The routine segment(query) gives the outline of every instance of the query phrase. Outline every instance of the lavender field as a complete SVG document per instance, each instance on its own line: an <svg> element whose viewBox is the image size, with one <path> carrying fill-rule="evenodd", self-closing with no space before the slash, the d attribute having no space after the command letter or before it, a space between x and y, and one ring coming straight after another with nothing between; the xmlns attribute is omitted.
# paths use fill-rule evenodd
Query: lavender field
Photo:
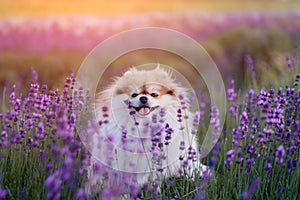
<svg viewBox="0 0 300 200"><path fill-rule="evenodd" d="M5 17L0 19L0 73L0 84L20 82L27 77L30 71L30 67L34 67L39 72L41 80L48 85L57 87L71 71L76 72L86 56L95 46L112 35L129 29L154 26L168 28L184 33L200 42L216 62L223 76L227 78L233 78L240 83L245 78L240 74L245 74L245 58L247 54L253 56L260 70L267 70L284 65L285 57L293 52L299 39L298 35L300 31L300 12L296 10L283 10L281 11L268 11L222 12L218 13L206 12L162 13L136 14L132 15L103 17L91 16L51 16L38 18L32 17ZM141 64L139 58L124 61L124 66ZM113 70L118 71L118 66L111 66ZM141 60L148 59L149 55L145 55ZM258 72L258 80L263 79Z"/></svg>
<svg viewBox="0 0 300 200"><path fill-rule="evenodd" d="M0 19L0 143L0 199L229 199L300 199L300 87L300 53L298 49L300 29L300 11L289 11L209 13L185 13L167 14L159 13L118 17L100 17L87 16L31 18L27 17L8 17ZM208 156L200 161L209 166L210 172L200 176L198 171L194 172L194 179L189 179L185 174L158 182L154 180L143 187L132 181L131 175L109 169L98 162L95 169L106 179L87 192L84 187L94 181L88 178L86 169L91 165L91 156L81 142L76 124L80 114L89 109L89 94L82 89L74 90L76 71L87 54L100 42L114 34L132 28L144 27L157 26L178 30L196 39L207 49L219 67L227 86L227 116L218 141ZM210 123L216 130L220 129L218 110L210 106L210 102L203 100L200 120L199 137ZM89 123L86 132L92 132L100 125ZM128 64L137 64L141 61L129 60ZM113 70L118 71L118 66L112 66Z"/></svg>

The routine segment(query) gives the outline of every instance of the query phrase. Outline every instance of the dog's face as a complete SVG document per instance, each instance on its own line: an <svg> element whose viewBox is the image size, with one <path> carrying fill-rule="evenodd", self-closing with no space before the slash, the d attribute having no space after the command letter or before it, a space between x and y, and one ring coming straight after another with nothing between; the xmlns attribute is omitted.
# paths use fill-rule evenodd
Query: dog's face
<svg viewBox="0 0 300 200"><path fill-rule="evenodd" d="M135 109L139 116L143 117L147 116L156 109L160 107L164 107L167 105L168 101L170 102L174 96L173 91L168 88L165 87L156 83L150 83L146 84L146 83L140 87L136 88L130 95L129 93L129 101L131 102L131 106Z"/></svg>
<svg viewBox="0 0 300 200"><path fill-rule="evenodd" d="M167 108L175 102L177 102L177 94L179 87L175 83L171 76L166 72L160 68L157 68L153 70L138 70L134 68L125 73L124 75L117 80L115 91L115 96L122 96L123 100L130 103L130 105L136 112L138 117L146 117L160 108Z"/></svg>

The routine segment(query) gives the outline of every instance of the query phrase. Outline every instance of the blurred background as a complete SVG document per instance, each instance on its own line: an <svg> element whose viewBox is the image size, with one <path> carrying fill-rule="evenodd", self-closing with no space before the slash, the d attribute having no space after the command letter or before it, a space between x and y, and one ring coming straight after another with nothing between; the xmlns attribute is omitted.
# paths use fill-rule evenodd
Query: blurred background
<svg viewBox="0 0 300 200"><path fill-rule="evenodd" d="M153 26L173 29L184 33L198 41L208 52L216 63L226 81L232 78L236 80L239 87L243 87L247 78L247 73L252 64L255 68L257 81L265 85L274 84L274 78L278 78L295 62L299 42L300 26L300 1L296 0L161 0L148 1L144 0L83 0L54 0L50 1L34 0L0 0L0 88L16 83L21 86L31 78L30 67L35 68L39 75L39 81L53 88L61 86L64 82L65 77L79 68L84 59L93 48L102 41L115 34L129 29ZM116 61L111 69L111 74L119 74L118 67L130 66L139 64L146 59L159 61L158 57L162 56L165 60L163 53L150 52L131 58ZM165 55L169 59L178 64L177 60ZM110 78L110 74L105 77Z"/></svg>

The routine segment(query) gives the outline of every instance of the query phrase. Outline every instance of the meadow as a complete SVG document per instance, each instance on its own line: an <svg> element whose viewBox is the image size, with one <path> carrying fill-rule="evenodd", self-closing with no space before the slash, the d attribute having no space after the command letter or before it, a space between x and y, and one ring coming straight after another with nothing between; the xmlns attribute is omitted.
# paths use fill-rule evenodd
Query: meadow
<svg viewBox="0 0 300 200"><path fill-rule="evenodd" d="M21 85L22 80L28 78L30 67L34 67L40 75L40 80L51 88L59 87L65 78L71 72L76 72L86 56L95 46L112 35L130 29L150 26L169 28L183 33L195 39L207 50L218 66L225 79L235 79L239 84L244 85L245 63L245 58L249 53L254 59L258 69L265 74L270 74L270 70L276 75L285 61L286 56L293 53L299 41L298 35L300 28L300 13L296 10L264 11L251 11L217 12L192 12L139 14L120 16L95 16L89 15L79 16L73 15L69 16L27 17L5 17L0 19L0 36L1 40L0 47L0 85L11 85L17 82ZM140 62L139 57L123 60L123 66L139 65L146 59L153 62L157 62L155 55L143 55ZM263 81L265 86L270 85L267 81L273 78L260 77L261 73L257 73L259 81ZM118 71L118 66L111 66L112 71ZM170 61L170 66L177 65L176 61Z"/></svg>
<svg viewBox="0 0 300 200"><path fill-rule="evenodd" d="M213 175L205 175L201 177L195 171L195 180L190 180L184 174L180 177L175 177L162 182L154 181L142 188L134 182L128 182L130 175L119 172L115 172L99 163L97 169L101 175L106 177L105 181L114 181L114 187L106 187L103 182L91 197L84 193L84 187L87 181L85 168L90 165L90 156L81 142L75 125L81 111L88 109L84 103L89 97L80 90L71 95L75 80L73 76L67 78L63 90L49 90L46 85L41 85L37 82L38 74L32 69L32 78L28 93L19 93L14 86L7 91L7 105L0 114L1 132L1 190L0 195L1 199L82 199L91 198L114 199L119 198L136 199L251 199L299 199L299 137L300 129L299 100L300 92L298 84L300 80L300 74L295 75L296 65L287 69L295 79L293 84L278 88L263 88L258 91L251 89L241 94L232 80L227 91L228 106L228 113L222 135L209 156L201 161L210 166ZM209 112L201 115L210 115L210 122L216 129L220 128L218 121L218 110L212 108ZM92 133L98 125L92 124L87 127L87 133ZM161 190L157 189L159 183ZM254 75L248 74L254 79Z"/></svg>
<svg viewBox="0 0 300 200"><path fill-rule="evenodd" d="M153 199L300 199L300 159L300 88L300 56L298 48L300 26L299 21L300 15L298 11L256 12L238 12L214 14L208 13L194 13L170 15L158 14L128 16L121 19L113 17L102 18L92 17L46 17L42 19L30 18L4 18L0 20L0 58L1 86L0 131L1 135L0 146L0 199ZM198 171L194 172L194 180L188 179L185 174L162 181L153 180L143 187L129 180L131 175L113 171L98 163L97 170L106 180L94 187L91 194L85 192L85 184L92 180L87 179L86 168L91 165L91 157L79 138L79 130L75 127L79 116L89 108L89 96L83 89L73 90L76 82L75 73L87 53L96 45L114 33L131 28L158 25L178 30L191 36L204 45L219 66L227 86L227 116L218 141L208 156L200 161L209 166L212 174L206 173L200 178ZM218 110L210 106L210 102L204 100L201 104L201 115L198 134L205 132L209 123L217 130L220 129ZM89 123L86 130L92 133L98 124ZM109 182L114 182L113 186L107 187ZM134 20L139 16L139 24ZM129 59L128 64L134 62Z"/></svg>

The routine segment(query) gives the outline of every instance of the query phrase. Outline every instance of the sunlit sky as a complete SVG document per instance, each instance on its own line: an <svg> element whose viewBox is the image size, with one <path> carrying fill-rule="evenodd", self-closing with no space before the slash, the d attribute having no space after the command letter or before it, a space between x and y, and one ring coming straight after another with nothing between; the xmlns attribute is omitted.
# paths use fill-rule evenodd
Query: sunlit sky
<svg viewBox="0 0 300 200"><path fill-rule="evenodd" d="M78 14L91 15L111 15L126 14L152 12L171 12L194 11L221 11L244 10L250 10L248 9L256 10L279 9L291 9L300 8L300 2L296 0L220 0L146 0L54 0L50 1L38 0L0 0L0 17L11 16L34 16L57 15L74 15Z"/></svg>

